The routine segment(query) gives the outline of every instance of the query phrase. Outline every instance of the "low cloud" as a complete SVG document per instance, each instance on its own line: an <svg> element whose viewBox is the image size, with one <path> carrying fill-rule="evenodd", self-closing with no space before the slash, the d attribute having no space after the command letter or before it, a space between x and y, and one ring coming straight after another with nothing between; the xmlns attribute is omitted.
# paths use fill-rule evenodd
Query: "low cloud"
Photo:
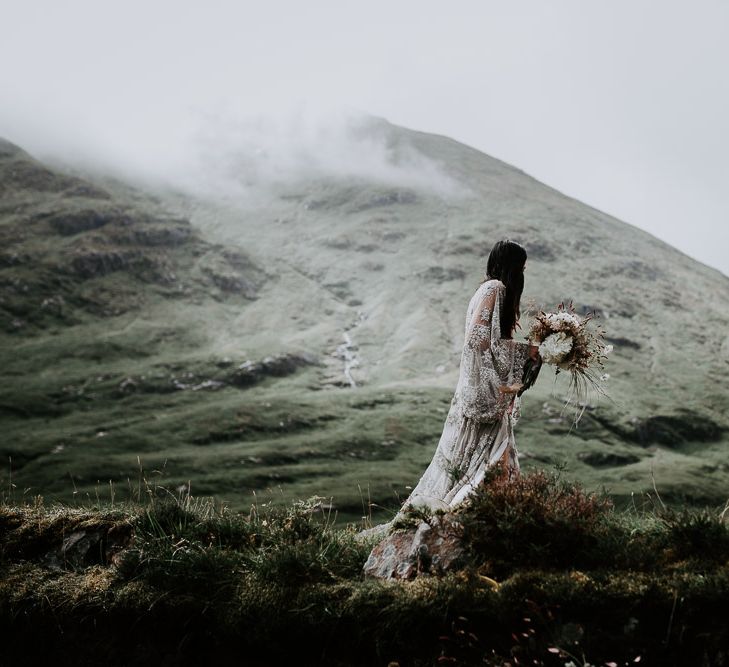
<svg viewBox="0 0 729 667"><path fill-rule="evenodd" d="M60 121L35 127L27 124L10 124L11 139L42 159L79 168L88 172L106 172L141 186L168 187L182 190L194 196L243 205L263 202L272 189L304 185L308 180L323 179L334 182L356 179L365 182L418 189L446 198L460 197L470 191L448 173L447 166L423 154L408 141L407 133L391 126L386 120L361 111L339 107L318 108L300 103L274 109L250 111L238 108L155 110L133 117L95 115L75 124L72 132L54 132Z"/></svg>
<svg viewBox="0 0 729 667"><path fill-rule="evenodd" d="M303 183L311 179L345 180L354 179L425 190L447 198L467 193L466 188L447 173L445 166L421 153L400 134L395 138L388 123L383 119L356 112L340 110L317 114L300 111L253 117L215 115L200 125L191 142L194 180L186 184L200 195L234 193L245 197L256 189L285 184Z"/></svg>

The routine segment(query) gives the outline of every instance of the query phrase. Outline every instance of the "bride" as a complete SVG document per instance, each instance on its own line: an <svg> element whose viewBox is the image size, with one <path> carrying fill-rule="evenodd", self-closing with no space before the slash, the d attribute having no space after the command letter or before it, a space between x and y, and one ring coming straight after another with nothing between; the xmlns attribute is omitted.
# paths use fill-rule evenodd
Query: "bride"
<svg viewBox="0 0 729 667"><path fill-rule="evenodd" d="M363 531L359 535L384 534L395 521L402 517L407 506L423 506L429 509L451 509L468 497L482 480L486 469L500 464L509 479L520 472L513 429L520 416L520 396L535 380L541 364L537 346L513 340L512 336L518 324L527 253L522 246L509 240L501 240L494 245L487 260L486 277L471 298L466 314L464 342L458 382L437 448L430 464L396 516L391 521Z"/></svg>

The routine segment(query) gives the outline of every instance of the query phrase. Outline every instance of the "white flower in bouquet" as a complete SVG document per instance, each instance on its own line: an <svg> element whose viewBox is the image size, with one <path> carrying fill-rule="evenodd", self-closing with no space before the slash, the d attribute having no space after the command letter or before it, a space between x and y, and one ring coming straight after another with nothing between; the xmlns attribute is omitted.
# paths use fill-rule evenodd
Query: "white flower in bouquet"
<svg viewBox="0 0 729 667"><path fill-rule="evenodd" d="M572 348L573 342L572 337L562 331L548 335L539 346L539 353L543 361L549 364L557 365L563 361Z"/></svg>
<svg viewBox="0 0 729 667"><path fill-rule="evenodd" d="M560 311L561 312L547 314L546 318L549 324L552 329L559 329L561 325L567 325L568 328L580 326L580 321L578 317L568 312Z"/></svg>

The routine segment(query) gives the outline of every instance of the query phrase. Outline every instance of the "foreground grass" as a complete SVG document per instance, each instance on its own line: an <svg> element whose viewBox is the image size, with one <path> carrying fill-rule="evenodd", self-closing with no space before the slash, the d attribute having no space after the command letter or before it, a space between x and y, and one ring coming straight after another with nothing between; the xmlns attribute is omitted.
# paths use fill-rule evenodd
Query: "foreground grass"
<svg viewBox="0 0 729 667"><path fill-rule="evenodd" d="M2 664L32 664L53 655L55 664L261 664L405 665L458 664L515 665L616 664L719 665L729 657L729 532L724 513L707 509L676 511L658 505L649 511L616 511L607 497L591 494L555 473L533 472L510 484L490 475L473 501L459 510L468 552L467 566L442 578L422 577L412 581L390 582L366 579L361 570L372 545L356 541L357 526L336 527L320 497L282 507L263 504L245 514L233 513L211 501L149 487L138 501L121 505L46 506L40 498L21 506L6 503L0 507L0 626L12 641L3 642ZM100 535L99 545L75 554L60 551L65 538Z"/></svg>

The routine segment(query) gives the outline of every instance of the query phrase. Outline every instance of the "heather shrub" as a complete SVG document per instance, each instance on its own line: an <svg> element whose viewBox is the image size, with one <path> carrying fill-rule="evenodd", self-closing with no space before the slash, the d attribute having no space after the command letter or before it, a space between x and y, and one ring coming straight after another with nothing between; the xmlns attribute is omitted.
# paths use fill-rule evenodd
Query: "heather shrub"
<svg viewBox="0 0 729 667"><path fill-rule="evenodd" d="M540 470L509 480L493 467L487 473L483 482L471 498L459 511L464 527L464 541L470 550L474 561L493 573L503 576L519 568L529 566L544 568L587 567L610 563L611 555L603 552L605 544L620 541L623 531L612 521L613 503L608 497L585 492L579 484L559 479L559 474Z"/></svg>

